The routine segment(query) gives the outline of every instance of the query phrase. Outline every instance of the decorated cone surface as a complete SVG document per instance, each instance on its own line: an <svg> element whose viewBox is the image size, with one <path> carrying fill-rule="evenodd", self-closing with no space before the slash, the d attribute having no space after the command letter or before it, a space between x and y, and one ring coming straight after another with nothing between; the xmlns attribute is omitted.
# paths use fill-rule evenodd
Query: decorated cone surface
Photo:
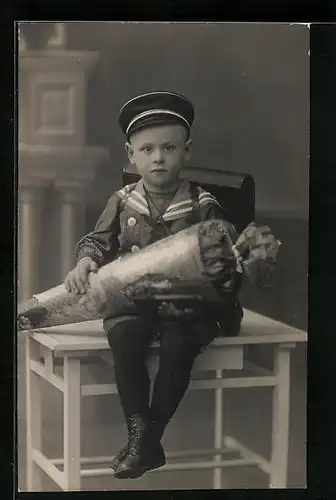
<svg viewBox="0 0 336 500"><path fill-rule="evenodd" d="M244 268L244 262L255 267L258 263L269 259L269 254L274 260L279 245L267 227L267 235L262 237L264 228L259 229L254 225L249 225L239 238L232 225L222 220L211 220L202 222L159 241L134 253L130 253L102 267L95 273L89 275L89 286L85 294L79 295L67 291L63 284L36 295L18 307L18 330L27 330L99 319L104 317L136 313L137 309L128 291L145 276L162 276L168 279L186 281L192 280L204 283L222 282L228 274L228 270L239 264Z"/></svg>

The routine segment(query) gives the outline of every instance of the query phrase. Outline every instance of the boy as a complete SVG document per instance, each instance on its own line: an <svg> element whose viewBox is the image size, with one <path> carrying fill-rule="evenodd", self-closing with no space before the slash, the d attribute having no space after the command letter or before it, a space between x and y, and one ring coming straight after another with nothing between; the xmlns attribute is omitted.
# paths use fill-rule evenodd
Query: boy
<svg viewBox="0 0 336 500"><path fill-rule="evenodd" d="M169 92L154 92L138 96L128 101L121 109L119 123L126 137L126 149L130 163L135 164L141 177L139 182L125 187L112 195L94 230L80 241L76 250L78 263L65 280L66 289L82 294L88 285L88 274L126 252L138 250L158 240L205 219L216 218L225 219L225 212L213 196L199 187L194 188L187 182L179 178L179 172L190 155L191 142L190 131L194 118L194 110L190 101L181 95ZM219 318L206 311L183 312L167 304L165 314L161 314L162 308L140 306L137 315L108 318L104 318L104 326L113 355L117 388L128 430L128 443L114 458L111 465L117 478L139 478L144 472L165 465L165 456L161 441L165 428L175 412L189 385L191 371L195 358L219 333ZM149 379L146 364L146 357L149 345L156 339L160 341L160 365L154 384L151 404L149 402ZM225 334L235 335L239 331L242 312L235 293L231 305L224 310ZM233 225L231 239L238 238Z"/></svg>

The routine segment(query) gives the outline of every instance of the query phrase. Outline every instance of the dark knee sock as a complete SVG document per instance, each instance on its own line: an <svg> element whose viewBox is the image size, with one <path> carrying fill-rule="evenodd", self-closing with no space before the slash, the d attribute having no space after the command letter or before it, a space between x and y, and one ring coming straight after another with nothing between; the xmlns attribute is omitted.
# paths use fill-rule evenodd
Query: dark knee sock
<svg viewBox="0 0 336 500"><path fill-rule="evenodd" d="M153 390L151 408L151 413L154 420L160 426L162 426L162 432L174 414L178 406L186 392L189 385L191 368L190 369L185 366L182 369L177 363L172 366L165 364L161 365L157 374L154 385Z"/></svg>
<svg viewBox="0 0 336 500"><path fill-rule="evenodd" d="M126 417L139 413L147 413L149 404L149 390L150 384L146 362L148 347L154 336L154 332L145 322L138 320L131 320L118 323L108 332L108 340L113 354L116 383L121 404Z"/></svg>
<svg viewBox="0 0 336 500"><path fill-rule="evenodd" d="M161 337L160 360L159 369L154 383L151 407L151 413L154 419L161 423L162 426L168 423L175 412L189 385L191 372L194 360L197 354L193 348L183 338L179 337L179 332Z"/></svg>
<svg viewBox="0 0 336 500"><path fill-rule="evenodd" d="M160 364L154 385L153 390L151 406L151 413L161 429L163 434L164 428L168 423L176 411L189 386L191 373L195 359L198 355L213 339L213 333L205 329L202 324L194 328L189 326L188 331L185 326L173 325L168 327L161 335L160 356Z"/></svg>

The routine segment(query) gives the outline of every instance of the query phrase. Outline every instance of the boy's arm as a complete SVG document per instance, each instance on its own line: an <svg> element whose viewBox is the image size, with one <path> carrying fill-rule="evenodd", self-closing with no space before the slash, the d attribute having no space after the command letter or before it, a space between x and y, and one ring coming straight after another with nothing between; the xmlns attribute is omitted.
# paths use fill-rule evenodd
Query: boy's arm
<svg viewBox="0 0 336 500"><path fill-rule="evenodd" d="M118 235L120 231L119 210L119 197L115 192L108 201L106 206L98 220L93 231L86 235L77 244L75 251L78 261L85 257L90 257L100 266L101 266L113 260L118 252L119 244Z"/></svg>
<svg viewBox="0 0 336 500"><path fill-rule="evenodd" d="M224 220L228 223L228 227L233 244L238 238L238 233L235 227L228 219L228 212L218 203L209 203L204 206L200 208L201 220L206 220L217 219Z"/></svg>

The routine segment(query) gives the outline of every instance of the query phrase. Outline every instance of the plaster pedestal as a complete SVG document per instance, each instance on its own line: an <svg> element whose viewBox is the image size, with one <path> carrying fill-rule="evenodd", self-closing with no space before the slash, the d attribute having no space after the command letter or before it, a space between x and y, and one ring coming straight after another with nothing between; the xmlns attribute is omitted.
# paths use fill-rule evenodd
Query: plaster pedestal
<svg viewBox="0 0 336 500"><path fill-rule="evenodd" d="M45 250L45 244L48 234L41 234L40 213L45 207L42 202L42 197L32 193L42 192L45 186L56 188L59 192L59 204L55 207L58 217L57 227L50 227L51 232L57 231L59 247L50 258L50 265L59 266L56 279L62 280L74 263L74 248L78 237L85 231L83 218L86 206L86 195L100 165L108 160L109 156L107 149L86 145L86 91L88 74L98 60L98 53L69 51L60 48L52 50L21 51L19 59L19 123L18 180L20 192L19 237L19 276L20 300L28 298L34 293L42 292L39 279L39 258ZM60 254L60 262L56 262Z"/></svg>

